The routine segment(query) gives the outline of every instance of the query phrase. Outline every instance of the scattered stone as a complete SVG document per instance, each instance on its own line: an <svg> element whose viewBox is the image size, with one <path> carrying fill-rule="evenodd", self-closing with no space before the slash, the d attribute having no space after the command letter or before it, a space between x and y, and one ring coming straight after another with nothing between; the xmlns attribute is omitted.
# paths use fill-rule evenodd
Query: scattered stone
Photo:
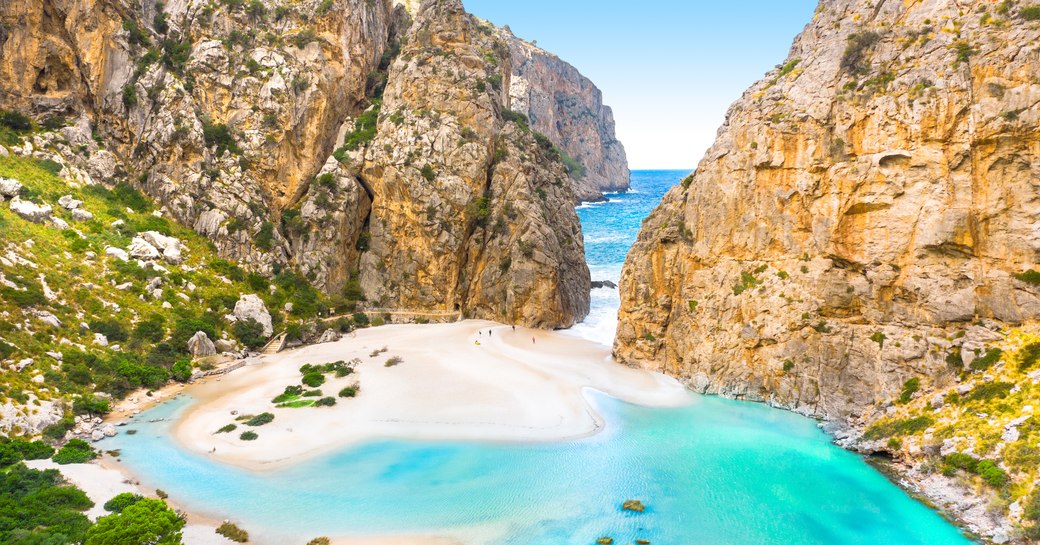
<svg viewBox="0 0 1040 545"><path fill-rule="evenodd" d="M35 314L38 319L42 322L53 327L57 328L61 327L62 323L53 313L46 311L36 311Z"/></svg>
<svg viewBox="0 0 1040 545"><path fill-rule="evenodd" d="M0 196L7 198L17 197L20 193L23 186L19 181L13 179L0 177Z"/></svg>
<svg viewBox="0 0 1040 545"><path fill-rule="evenodd" d="M117 433L114 425L110 424L105 424L101 426L100 430L104 435L106 437L114 437Z"/></svg>
<svg viewBox="0 0 1040 545"><path fill-rule="evenodd" d="M273 332L272 318L263 301L255 294L244 294L236 304L233 312L235 317L239 320L247 321L251 319L261 324L263 328L263 335L266 337L272 336Z"/></svg>
<svg viewBox="0 0 1040 545"><path fill-rule="evenodd" d="M129 254L124 250L119 248L111 247L105 247L105 254L125 262L129 260Z"/></svg>
<svg viewBox="0 0 1040 545"><path fill-rule="evenodd" d="M591 284L592 289L607 288L612 289L616 289L617 285L611 281L607 280L601 281L593 281Z"/></svg>
<svg viewBox="0 0 1040 545"><path fill-rule="evenodd" d="M236 352L238 349L238 344L234 341L226 339L220 339L215 342L215 348L217 352L221 353Z"/></svg>
<svg viewBox="0 0 1040 545"><path fill-rule="evenodd" d="M104 334L100 333L94 333L94 344L101 346L108 346L109 343L107 338Z"/></svg>
<svg viewBox="0 0 1040 545"><path fill-rule="evenodd" d="M10 202L10 209L22 218L35 223L40 223L52 217L52 207L49 205L38 205L30 201L23 200L16 196Z"/></svg>
<svg viewBox="0 0 1040 545"><path fill-rule="evenodd" d="M67 210L74 210L79 208L83 205L82 201L74 199L71 195L65 195L58 200L58 204Z"/></svg>
<svg viewBox="0 0 1040 545"><path fill-rule="evenodd" d="M99 441L105 438L105 434L99 429L94 429L91 433L91 441L95 442Z"/></svg>
<svg viewBox="0 0 1040 545"><path fill-rule="evenodd" d="M132 241L127 251L130 256L136 259L147 261L158 259L161 255L158 249L143 238L137 235Z"/></svg>
<svg viewBox="0 0 1040 545"><path fill-rule="evenodd" d="M187 347L189 353L196 358L211 356L216 354L216 349L213 342L209 339L205 332L199 331L188 340Z"/></svg>
<svg viewBox="0 0 1040 545"><path fill-rule="evenodd" d="M66 221L61 218L52 216L50 220L53 226L60 230L65 230L70 228L70 225Z"/></svg>
<svg viewBox="0 0 1040 545"><path fill-rule="evenodd" d="M174 237L170 237L154 231L141 232L141 237L160 252L165 260L170 263L175 264L181 263L183 259L182 253L184 248L180 240Z"/></svg>
<svg viewBox="0 0 1040 545"><path fill-rule="evenodd" d="M333 329L326 329L316 343L320 344L332 342L336 342L342 338L341 334Z"/></svg>
<svg viewBox="0 0 1040 545"><path fill-rule="evenodd" d="M81 208L77 208L72 210L71 217L76 221L88 221L93 219L94 215L90 212Z"/></svg>

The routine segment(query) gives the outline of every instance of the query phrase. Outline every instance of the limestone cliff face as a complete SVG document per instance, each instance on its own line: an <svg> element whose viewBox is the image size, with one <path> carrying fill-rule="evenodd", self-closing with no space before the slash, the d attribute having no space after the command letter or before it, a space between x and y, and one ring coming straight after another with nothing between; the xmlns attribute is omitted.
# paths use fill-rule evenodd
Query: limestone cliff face
<svg viewBox="0 0 1040 545"><path fill-rule="evenodd" d="M669 191L645 224L627 260L621 281L622 307L614 352L620 360L672 373L701 391L767 401L810 414L835 418L865 411L898 395L906 380L917 377L924 386L949 384L959 370L948 363L955 348L968 361L981 345L970 325L1020 321L1040 315L1040 289L1013 276L1037 265L1040 234L1040 106L1040 29L1009 2L835 0L822 2L810 24L794 43L786 62L749 89L731 108L716 141L692 176Z"/></svg>
<svg viewBox="0 0 1040 545"><path fill-rule="evenodd" d="M611 108L603 103L601 91L574 67L555 56L517 37L506 28L500 32L509 45L512 59L512 78L509 92L513 109L528 116L532 128L544 134L573 160L570 175L576 196L582 201L602 200L602 193L628 190L630 177L625 148L615 135L615 124Z"/></svg>
<svg viewBox="0 0 1040 545"><path fill-rule="evenodd" d="M589 271L584 263L581 233L565 171L553 149L542 149L526 127L503 120L503 109L508 107L509 50L491 27L478 22L456 2L432 2L419 9L400 58L391 66L376 137L359 158L362 176L376 196L368 223L372 244L361 260L361 284L366 293L382 306L458 310L468 315L542 327L569 326L588 312Z"/></svg>
<svg viewBox="0 0 1040 545"><path fill-rule="evenodd" d="M14 0L0 4L0 107L82 118L128 169L98 177L103 183L124 175L160 201L174 218L209 237L221 253L263 273L294 266L331 294L339 291L353 278L361 278L372 305L448 309L546 327L569 325L588 312L588 281L577 218L570 206L575 199L559 155L541 145L520 125L510 128L502 113L509 106L510 50L492 29L473 20L456 0L428 0L422 3L363 0L233 3L190 0L162 3L115 0ZM531 212L515 222L502 216L507 194L516 208ZM503 273L482 285L489 262ZM508 180L496 171L500 163L520 173ZM539 301L538 308L519 308L527 301Z"/></svg>

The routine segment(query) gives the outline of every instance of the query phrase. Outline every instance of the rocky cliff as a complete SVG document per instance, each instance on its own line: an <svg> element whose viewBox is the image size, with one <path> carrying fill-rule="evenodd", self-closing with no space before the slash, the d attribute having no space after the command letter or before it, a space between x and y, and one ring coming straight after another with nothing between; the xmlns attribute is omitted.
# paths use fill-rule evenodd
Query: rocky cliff
<svg viewBox="0 0 1040 545"><path fill-rule="evenodd" d="M939 340L992 321L1015 322L1040 314L1040 290L1014 276L1034 266L1040 249L1037 180L1040 170L1037 123L1040 88L1036 42L1040 29L1015 11L996 13L996 3L980 2L967 11L959 2L848 1L822 2L812 22L796 40L786 61L745 93L729 110L724 127L694 174L670 191L645 224L622 275L622 309L615 351L620 358L677 373L701 390L768 400L820 416L842 416L890 398L912 376L927 381L949 380L945 360L950 344Z"/></svg>
<svg viewBox="0 0 1040 545"><path fill-rule="evenodd" d="M547 140L511 112L511 49L495 30L466 14L458 0L438 0L394 6L389 0L226 1L126 2L122 0L16 0L0 5L0 107L44 116L78 118L93 130L95 142L81 142L91 181L108 183L124 175L162 203L171 216L212 240L220 254L268 275L292 266L329 293L357 299L362 284L370 306L443 309L541 327L567 326L584 316L588 307L588 275L564 154L553 145L571 133L564 127Z"/></svg>
<svg viewBox="0 0 1040 545"><path fill-rule="evenodd" d="M601 91L574 67L550 53L515 36L507 27L500 32L510 46L513 76L509 91L513 109L528 116L532 127L544 134L567 154L566 161L576 196L583 201L601 200L604 192L624 191L629 188L630 176L625 149L615 135L615 124L611 108L603 104Z"/></svg>
<svg viewBox="0 0 1040 545"><path fill-rule="evenodd" d="M1040 107L1039 9L1022 2L891 1L839 0L821 2L810 24L795 41L786 60L749 89L730 109L724 125L694 174L670 190L646 222L626 262L620 285L622 303L614 352L620 360L676 375L699 391L769 402L816 417L878 419L875 409L900 397L911 384L911 395L954 385L984 346L1009 325L1040 314L1040 290L1033 272L1039 251Z"/></svg>

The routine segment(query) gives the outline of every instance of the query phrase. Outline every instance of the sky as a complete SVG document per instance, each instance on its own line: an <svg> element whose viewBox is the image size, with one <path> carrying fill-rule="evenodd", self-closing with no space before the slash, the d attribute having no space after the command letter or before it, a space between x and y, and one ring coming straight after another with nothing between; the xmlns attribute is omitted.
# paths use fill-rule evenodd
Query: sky
<svg viewBox="0 0 1040 545"><path fill-rule="evenodd" d="M794 38L811 19L817 0L463 0L466 10L499 26L509 25L515 35L533 42L577 67L603 91L604 102L614 110L618 138L624 143L632 169L693 169L712 142L730 104L774 66L783 62Z"/></svg>

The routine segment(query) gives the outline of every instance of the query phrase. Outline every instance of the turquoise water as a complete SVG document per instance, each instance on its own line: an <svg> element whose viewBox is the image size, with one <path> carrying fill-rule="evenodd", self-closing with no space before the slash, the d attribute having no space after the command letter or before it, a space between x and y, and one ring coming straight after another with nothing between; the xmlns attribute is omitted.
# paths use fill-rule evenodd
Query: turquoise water
<svg viewBox="0 0 1040 545"><path fill-rule="evenodd" d="M486 443L379 441L302 462L286 470L255 475L179 449L169 438L170 423L192 403L184 396L137 416L134 435L122 434L105 442L105 449L121 449L121 458L147 486L161 488L188 509L241 523L260 544L302 544L316 535L427 534L455 536L473 545L588 545L606 534L622 545L643 537L655 544L843 544L938 545L970 543L951 525L901 491L855 455L833 446L812 420L762 406L690 394L690 406L671 409L637 407L595 394L591 400L608 423L604 431L588 439L531 445ZM612 196L612 202L580 209L594 278L614 279L642 217L666 189L686 173L636 172L632 178L636 193ZM614 290L596 290L596 312L609 311ZM639 515L619 509L625 499L641 499L649 508ZM576 333L607 342L600 325Z"/></svg>
<svg viewBox="0 0 1040 545"><path fill-rule="evenodd" d="M609 280L617 284L628 251L636 239L643 220L660 201L662 195L671 187L688 174L688 170L670 171L633 171L631 182L632 190L625 193L607 194L608 201L599 203L586 203L577 209L583 228L586 258L593 280ZM572 329L572 334L607 345L612 343L617 322L616 315L620 303L617 290L606 288L592 290L590 313L586 320Z"/></svg>

